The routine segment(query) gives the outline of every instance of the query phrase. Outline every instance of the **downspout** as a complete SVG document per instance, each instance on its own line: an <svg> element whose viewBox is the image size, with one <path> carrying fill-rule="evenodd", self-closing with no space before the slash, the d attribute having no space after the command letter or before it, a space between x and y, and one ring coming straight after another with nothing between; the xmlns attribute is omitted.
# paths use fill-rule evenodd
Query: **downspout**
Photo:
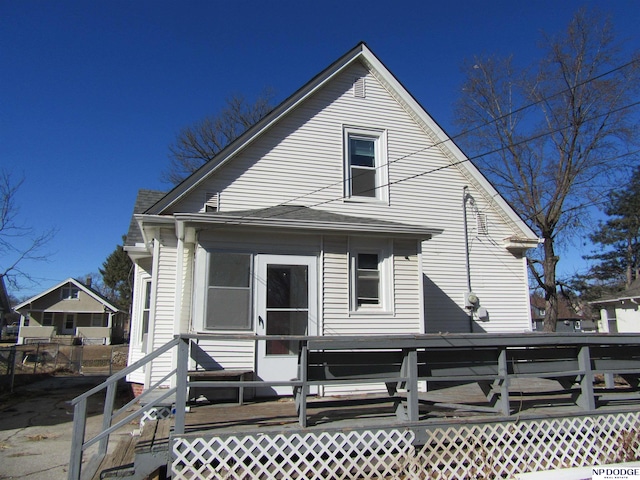
<svg viewBox="0 0 640 480"><path fill-rule="evenodd" d="M468 186L463 186L462 206L463 210L464 230L465 261L467 289L465 293L465 308L467 309L469 321L469 332L473 334L473 312L478 302L477 297L473 294L471 282L470 259L468 232L468 225L466 205L468 200L474 201L468 192Z"/></svg>

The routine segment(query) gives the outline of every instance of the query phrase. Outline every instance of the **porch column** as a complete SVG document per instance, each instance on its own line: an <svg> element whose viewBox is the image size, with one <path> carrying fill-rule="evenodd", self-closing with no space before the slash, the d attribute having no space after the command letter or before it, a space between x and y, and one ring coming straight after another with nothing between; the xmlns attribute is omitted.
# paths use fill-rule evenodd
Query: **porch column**
<svg viewBox="0 0 640 480"><path fill-rule="evenodd" d="M108 320L107 325L108 331L108 335L106 339L106 345L110 345L111 343L112 334L113 320L113 312L109 311L108 314Z"/></svg>

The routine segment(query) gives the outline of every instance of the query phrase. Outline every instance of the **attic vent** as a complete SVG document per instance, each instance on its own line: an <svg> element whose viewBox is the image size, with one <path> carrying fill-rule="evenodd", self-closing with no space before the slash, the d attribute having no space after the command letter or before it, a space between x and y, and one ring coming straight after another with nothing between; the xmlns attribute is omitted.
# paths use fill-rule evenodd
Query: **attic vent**
<svg viewBox="0 0 640 480"><path fill-rule="evenodd" d="M353 89L353 91L354 97L359 98L365 98L365 78L363 77L359 77L354 80Z"/></svg>
<svg viewBox="0 0 640 480"><path fill-rule="evenodd" d="M487 216L488 215L477 212L476 214L477 232L480 235L487 235L488 233L488 225Z"/></svg>
<svg viewBox="0 0 640 480"><path fill-rule="evenodd" d="M219 193L213 193L209 192L205 194L204 212L215 212L219 211L219 197L220 197Z"/></svg>

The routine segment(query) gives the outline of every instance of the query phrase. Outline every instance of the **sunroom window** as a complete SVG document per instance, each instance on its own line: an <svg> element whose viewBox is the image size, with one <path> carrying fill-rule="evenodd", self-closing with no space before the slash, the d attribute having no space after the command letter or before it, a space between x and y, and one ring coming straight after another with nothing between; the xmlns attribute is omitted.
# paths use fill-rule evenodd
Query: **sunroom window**
<svg viewBox="0 0 640 480"><path fill-rule="evenodd" d="M247 254L224 253L220 252L210 252L209 257L208 288L207 286L205 328L209 330L246 330L251 328L251 255Z"/></svg>

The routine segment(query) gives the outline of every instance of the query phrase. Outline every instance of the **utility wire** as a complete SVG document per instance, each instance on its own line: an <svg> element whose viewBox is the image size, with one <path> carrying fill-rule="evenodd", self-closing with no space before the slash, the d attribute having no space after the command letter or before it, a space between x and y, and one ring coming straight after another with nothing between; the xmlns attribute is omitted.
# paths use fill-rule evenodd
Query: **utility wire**
<svg viewBox="0 0 640 480"><path fill-rule="evenodd" d="M640 60L632 60L624 64L546 97L542 98L516 109L504 115L455 135L399 157L375 168L375 170L386 168L390 165L431 149L482 128L553 98L564 94L574 89L626 68L640 61ZM374 187L368 191L379 189L427 175L502 151L508 148L520 145L569 128L571 124L548 131L542 132L522 140L506 147L502 147L454 162L429 170L423 171L407 177ZM360 175L359 174L321 187L281 203L279 206L284 206L326 190L349 182ZM585 119L584 123L630 108L640 105L640 101ZM344 195L318 202L308 206L310 208L323 205L345 199ZM271 218L283 215L287 212L275 212L270 215L262 218ZM241 217L232 222L236 223L250 217ZM526 221L533 218L522 218ZM621 156L629 155L635 152Z"/></svg>

